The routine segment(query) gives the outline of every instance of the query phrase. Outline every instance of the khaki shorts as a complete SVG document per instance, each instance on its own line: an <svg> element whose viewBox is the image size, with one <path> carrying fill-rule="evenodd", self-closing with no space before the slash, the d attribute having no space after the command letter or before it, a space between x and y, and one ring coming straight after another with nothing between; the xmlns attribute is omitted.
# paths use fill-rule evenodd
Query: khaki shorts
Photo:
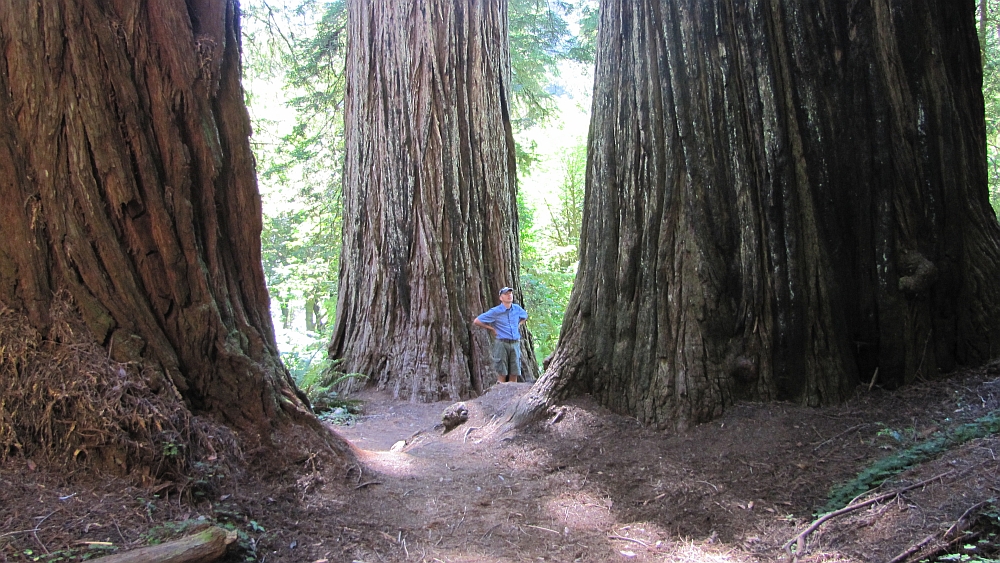
<svg viewBox="0 0 1000 563"><path fill-rule="evenodd" d="M496 372L500 375L521 375L520 354L520 341L514 341L512 342L508 340L496 339L493 346L493 356Z"/></svg>

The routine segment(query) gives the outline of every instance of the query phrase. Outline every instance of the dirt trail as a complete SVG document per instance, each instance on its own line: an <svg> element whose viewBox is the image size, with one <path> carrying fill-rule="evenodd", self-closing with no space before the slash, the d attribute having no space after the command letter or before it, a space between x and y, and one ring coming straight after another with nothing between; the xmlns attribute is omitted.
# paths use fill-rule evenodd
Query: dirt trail
<svg viewBox="0 0 1000 563"><path fill-rule="evenodd" d="M1000 408L1000 385L986 369L945 380L917 385L898 392L862 389L844 406L815 410L787 404L742 404L731 407L722 419L676 434L653 431L581 398L560 407L553 416L514 434L488 437L482 428L528 388L528 384L505 384L467 403L470 420L447 434L435 427L447 403L411 404L368 391L360 396L367 408L356 425L335 429L362 450L357 464L347 468L325 464L322 456L310 455L256 468L254 473L221 480L198 495L180 498L168 488L138 488L122 481L70 473L46 473L26 459L0 467L0 561L72 561L93 557L93 541L121 551L179 535L192 526L216 521L241 531L240 548L229 560L265 562L576 562L645 561L766 562L785 560L782 545L807 526L833 486L848 480L877 459L912 445L939 430L976 419ZM886 562L933 534L942 534L966 512L998 496L1000 439L993 437L973 441L897 476L878 492L943 474L939 480L827 523L809 537L802 562ZM407 441L401 451L388 451L400 440ZM176 486L191 493L191 483Z"/></svg>
<svg viewBox="0 0 1000 563"><path fill-rule="evenodd" d="M370 414L340 433L366 450L363 474L351 476L360 488L354 501L377 527L382 547L354 554L358 561L736 561L773 561L783 558L782 545L807 525L833 486L850 479L873 460L904 446L907 439L931 432L939 425L976 418L997 407L1000 386L980 376L912 387L900 393L866 392L842 407L820 410L784 404L742 404L731 409L723 419L676 436L654 431L583 400L563 406L560 415L513 436L482 438L480 429L529 387L525 384L504 385L467 404L471 420L447 434L433 427L447 403L424 405L393 402L375 393L365 396ZM981 440L898 477L901 485L951 471L946 478L894 500L831 522L809 538L808 551L799 561L887 561L940 527L952 524L967 508L990 497L998 487L994 440ZM398 440L408 440L402 453L386 452Z"/></svg>

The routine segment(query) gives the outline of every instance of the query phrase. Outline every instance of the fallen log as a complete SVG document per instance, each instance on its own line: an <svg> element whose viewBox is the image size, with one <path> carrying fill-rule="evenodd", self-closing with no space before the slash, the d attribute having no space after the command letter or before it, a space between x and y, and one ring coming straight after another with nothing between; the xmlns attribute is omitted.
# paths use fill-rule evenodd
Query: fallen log
<svg viewBox="0 0 1000 563"><path fill-rule="evenodd" d="M126 552L105 557L98 559L102 563L210 563L222 557L225 553L227 547L237 539L236 531L228 531L217 526L213 526L173 541L137 549Z"/></svg>

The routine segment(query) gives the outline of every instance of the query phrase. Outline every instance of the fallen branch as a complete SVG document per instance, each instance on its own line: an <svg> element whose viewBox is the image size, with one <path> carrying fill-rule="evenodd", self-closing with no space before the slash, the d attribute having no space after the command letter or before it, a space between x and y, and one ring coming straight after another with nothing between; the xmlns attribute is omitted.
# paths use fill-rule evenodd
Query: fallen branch
<svg viewBox="0 0 1000 563"><path fill-rule="evenodd" d="M44 548L46 547L38 540L37 533L39 530L42 523L56 512L62 509L60 508L43 517L38 517L40 520L33 529L19 530L0 534L0 538L26 533L32 533L40 545ZM48 553L47 549L44 550Z"/></svg>
<svg viewBox="0 0 1000 563"><path fill-rule="evenodd" d="M534 525L526 524L527 527L533 528L553 533L554 534L559 535L563 535L558 531L543 527Z"/></svg>
<svg viewBox="0 0 1000 563"><path fill-rule="evenodd" d="M946 538L956 531L965 519L973 512L988 504L988 501L982 501L972 506L963 513L942 536L942 538Z"/></svg>
<svg viewBox="0 0 1000 563"><path fill-rule="evenodd" d="M914 554L920 552L923 548L937 537L937 533L927 536L927 537L911 546L889 561L889 563L899 563L905 560Z"/></svg>
<svg viewBox="0 0 1000 563"><path fill-rule="evenodd" d="M468 437L471 432L475 430L479 429L479 427L469 427L465 432L463 438L463 444L466 443Z"/></svg>
<svg viewBox="0 0 1000 563"><path fill-rule="evenodd" d="M101 563L209 563L221 558L225 554L227 546L237 540L237 533L216 526L212 526L194 534L189 535L177 540L134 550L101 558Z"/></svg>
<svg viewBox="0 0 1000 563"><path fill-rule="evenodd" d="M620 540L633 542L643 546L648 549L652 546L644 541L639 539L622 536L616 535L609 535L608 538L612 540Z"/></svg>
<svg viewBox="0 0 1000 563"><path fill-rule="evenodd" d="M889 561L889 563L901 563L905 561L910 560L912 556L919 553L932 541L939 536L935 533L914 544ZM940 539L946 542L944 546L951 545L948 541L949 536L961 530L960 526L971 513L987 504L984 500L972 506L963 513L944 533L940 535ZM926 558L926 554L921 554L920 559Z"/></svg>
<svg viewBox="0 0 1000 563"><path fill-rule="evenodd" d="M863 423L851 427L824 441L817 445L812 451L814 453L820 449L825 445L842 436L859 429L870 425L870 423Z"/></svg>
<svg viewBox="0 0 1000 563"><path fill-rule="evenodd" d="M898 495L904 492L920 487L949 475L953 471L948 471L926 480L877 496L865 501L851 504L838 510L825 514L816 520L802 532L784 544L783 549L787 553L789 562L795 563L799 554L804 553L807 537L826 521L838 516L852 512ZM794 543L797 549L793 552L791 547Z"/></svg>

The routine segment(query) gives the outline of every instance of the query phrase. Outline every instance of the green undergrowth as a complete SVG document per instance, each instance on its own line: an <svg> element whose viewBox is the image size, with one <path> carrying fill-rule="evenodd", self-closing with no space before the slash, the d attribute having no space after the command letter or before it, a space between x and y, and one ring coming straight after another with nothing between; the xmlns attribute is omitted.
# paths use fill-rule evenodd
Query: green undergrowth
<svg viewBox="0 0 1000 563"><path fill-rule="evenodd" d="M35 549L25 549L19 554L13 556L15 560L20 559L26 561L49 563L92 560L100 558L115 552L117 547L109 545L105 542L92 542L88 545L69 547L65 549L45 552Z"/></svg>
<svg viewBox="0 0 1000 563"><path fill-rule="evenodd" d="M317 374L316 378L302 387L310 399L314 413L322 420L332 423L344 425L351 424L362 409L363 401L356 399L350 399L338 391L341 386L352 380L364 381L368 377L360 373L344 373L335 369L327 368Z"/></svg>
<svg viewBox="0 0 1000 563"><path fill-rule="evenodd" d="M1000 563L1000 516L1000 507L996 498L992 498L985 502L985 507L970 521L970 525L965 529L954 539L950 541L947 548L931 557L921 559L918 563Z"/></svg>
<svg viewBox="0 0 1000 563"><path fill-rule="evenodd" d="M267 530L257 522L247 517L239 508L223 503L214 507L212 518L203 516L186 520L165 522L150 529L142 537L146 545L151 546L174 540L214 525L236 533L236 546L229 549L225 562L235 561L249 563L264 559L258 552L261 541L268 537Z"/></svg>
<svg viewBox="0 0 1000 563"><path fill-rule="evenodd" d="M852 500L883 483L888 479L911 467L934 458L945 452L971 440L997 434L1000 430L1000 411L994 411L972 422L962 424L947 430L936 432L927 439L879 460L864 470L849 482L834 488L825 506L821 509L820 513L832 512L848 505Z"/></svg>
<svg viewBox="0 0 1000 563"><path fill-rule="evenodd" d="M351 424L362 409L362 401L349 398L337 390L352 380L363 382L368 376L360 373L346 373L336 368L341 360L331 361L319 353L323 349L318 347L305 353L290 352L282 354L283 361L293 377L297 385L308 397L313 411L320 419L331 423L344 425Z"/></svg>

